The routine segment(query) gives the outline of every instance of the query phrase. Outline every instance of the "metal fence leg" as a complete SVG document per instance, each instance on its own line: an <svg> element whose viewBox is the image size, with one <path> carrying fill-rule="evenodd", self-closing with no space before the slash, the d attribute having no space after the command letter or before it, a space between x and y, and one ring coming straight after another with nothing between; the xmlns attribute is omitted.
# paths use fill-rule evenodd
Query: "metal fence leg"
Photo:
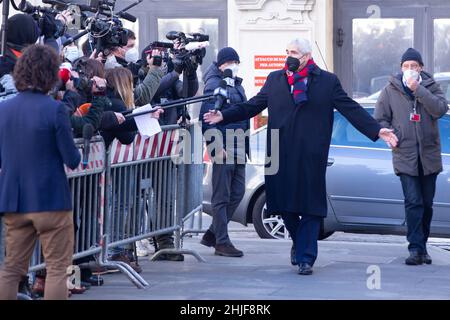
<svg viewBox="0 0 450 320"><path fill-rule="evenodd" d="M137 288L144 289L150 285L129 265L123 262L117 261L110 261L107 259L108 241L108 236L106 233L102 238L102 252L101 250L99 265L108 269L113 270L118 270L126 275L132 283L136 285Z"/></svg>

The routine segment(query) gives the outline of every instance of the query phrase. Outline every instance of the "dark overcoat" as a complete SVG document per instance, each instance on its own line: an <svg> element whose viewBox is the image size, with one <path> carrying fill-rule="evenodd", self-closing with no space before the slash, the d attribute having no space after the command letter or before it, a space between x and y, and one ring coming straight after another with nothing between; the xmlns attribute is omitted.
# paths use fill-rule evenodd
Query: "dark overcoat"
<svg viewBox="0 0 450 320"><path fill-rule="evenodd" d="M269 213L289 212L301 215L305 214L324 217L327 215L326 185L325 178L334 117L334 108L344 115L358 130L372 140L376 142L381 127L361 106L350 98L343 89L336 75L322 70L317 66L310 74L307 81L307 90L308 101L299 107L295 105L285 71L281 70L273 72L269 75L265 84L259 93L247 102L222 111L224 123L237 121L253 117L268 107L267 155L272 157L271 163L266 164L265 185L266 189L267 209ZM271 133L274 129L279 131L279 168L276 174L268 175L268 167L275 165L276 155L271 153Z"/></svg>

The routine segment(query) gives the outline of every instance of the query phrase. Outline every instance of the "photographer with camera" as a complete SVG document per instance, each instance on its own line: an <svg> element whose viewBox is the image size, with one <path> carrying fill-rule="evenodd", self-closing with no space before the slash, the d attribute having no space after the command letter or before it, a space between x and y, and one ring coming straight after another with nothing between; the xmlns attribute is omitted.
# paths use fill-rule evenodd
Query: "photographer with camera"
<svg viewBox="0 0 450 320"><path fill-rule="evenodd" d="M144 50L140 61L137 62L143 66L139 68L139 79L135 81L134 97L136 106L143 106L150 103L154 97L160 85L164 73L160 65L157 61L161 59L161 52L155 48L154 50L148 51Z"/></svg>
<svg viewBox="0 0 450 320"><path fill-rule="evenodd" d="M35 16L22 13L14 15L7 20L6 27L6 49L4 54L0 59L0 100L13 97L17 92L12 77L12 72L17 60L22 54L23 50L28 46L37 42L39 37L43 36L44 44L52 47L59 52L59 47L56 41L57 37L61 36L60 32L62 32L64 25L61 21L70 21L70 13L63 12L55 18L49 13L44 14L40 21L36 21Z"/></svg>
<svg viewBox="0 0 450 320"><path fill-rule="evenodd" d="M199 86L198 78L196 71L199 64L183 57L172 56L167 62L163 69L165 69L167 73L162 77L160 85L152 100L152 104L158 104L180 99L192 97L197 93ZM175 108L171 108L167 110L160 120L160 125L167 125L176 124L182 115L183 111L183 106ZM188 88L186 97L183 96L183 81L179 79L183 72L186 73L187 83ZM180 48L182 44L175 44L174 49L176 50Z"/></svg>
<svg viewBox="0 0 450 320"><path fill-rule="evenodd" d="M106 84L104 68L100 62L91 59L81 58L76 61L72 70L63 70L69 74L69 79L62 80L64 84L61 101L65 104L70 115L71 124L75 137L82 137L83 127L87 124L91 124L95 130L102 128L110 128L121 124L124 120L122 115L111 111L105 111L111 103L106 94ZM60 67L60 78L62 72Z"/></svg>
<svg viewBox="0 0 450 320"><path fill-rule="evenodd" d="M128 29L124 29L126 33L127 41L126 45L122 46L114 47L110 49L110 55L104 58L106 59L105 64L105 69L111 69L115 67L127 67L127 68L131 67L130 70L134 67L132 64L135 64L139 57L139 53L135 47L136 37L133 31ZM131 50L132 56L134 52L135 60L127 56L127 52ZM99 55L103 55L100 52Z"/></svg>

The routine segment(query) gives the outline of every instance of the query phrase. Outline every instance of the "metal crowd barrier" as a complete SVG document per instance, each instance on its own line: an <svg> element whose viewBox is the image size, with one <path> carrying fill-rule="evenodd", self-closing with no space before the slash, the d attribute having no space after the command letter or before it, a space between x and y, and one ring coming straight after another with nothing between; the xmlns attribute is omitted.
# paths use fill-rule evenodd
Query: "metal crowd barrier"
<svg viewBox="0 0 450 320"><path fill-rule="evenodd" d="M188 218L202 211L202 178L203 166L201 162L201 130L193 125L183 129L176 125L162 127L161 133L146 139L138 135L131 145L122 145L116 139L107 151L101 137L95 137L90 141L89 164L84 170L81 165L74 171L66 169L73 201L74 222L76 226L74 260L90 256L99 256L98 264L104 267L121 271L140 289L150 285L126 263L108 260L108 251L121 246L134 244L135 241L175 231L175 249L160 249L150 259L155 260L159 254L191 254L201 261L205 261L196 251L182 249L182 238L190 230L184 230L184 225ZM34 272L45 268L39 243L37 243L29 272ZM84 142L83 138L74 140L81 154ZM194 157L200 154L200 161ZM199 146L195 140L200 141L200 153ZM189 132L189 138L185 138Z"/></svg>
<svg viewBox="0 0 450 320"><path fill-rule="evenodd" d="M188 210L183 199L189 199L189 187L186 183L186 168L191 167L183 160L189 158L186 153L190 148L185 146L191 139L183 139L187 130L176 125L162 127L164 132L144 140L139 134L132 145L123 145L116 140L111 147L111 194L111 204L112 210L109 221L106 222L106 229L110 237L110 248L132 244L136 241L157 236L163 234L175 232L175 249L161 249L150 258L155 261L160 254L190 254L203 262L203 258L195 251L182 249L180 238L180 231L183 227L183 219ZM201 187L202 179L193 183ZM201 206L201 201L197 206Z"/></svg>
<svg viewBox="0 0 450 320"><path fill-rule="evenodd" d="M71 192L75 231L75 237L74 260L89 256L99 252L99 245L103 231L102 227L104 214L105 175L107 166L106 155L103 139L99 136L91 138L89 154L89 162L86 168L83 168L81 163L75 170L66 168L66 172L68 179ZM43 262L40 243L38 242L32 258L30 270L32 272L46 268ZM75 139L75 143L79 150L80 154L83 154L84 139Z"/></svg>

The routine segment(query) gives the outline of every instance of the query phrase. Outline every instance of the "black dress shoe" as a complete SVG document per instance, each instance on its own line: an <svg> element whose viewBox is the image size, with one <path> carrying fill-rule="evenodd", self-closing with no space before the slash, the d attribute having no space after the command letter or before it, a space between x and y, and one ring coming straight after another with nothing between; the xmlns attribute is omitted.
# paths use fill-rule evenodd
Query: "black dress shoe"
<svg viewBox="0 0 450 320"><path fill-rule="evenodd" d="M423 263L423 259L422 255L415 251L411 251L410 254L410 256L405 260L405 264L408 265L420 265Z"/></svg>
<svg viewBox="0 0 450 320"><path fill-rule="evenodd" d="M293 265L298 265L298 263L296 259L296 254L294 245L292 245L290 253L290 258L292 266Z"/></svg>
<svg viewBox="0 0 450 320"><path fill-rule="evenodd" d="M429 264L427 265L432 264L432 259L428 253L426 251L422 256L423 263L427 264Z"/></svg>
<svg viewBox="0 0 450 320"><path fill-rule="evenodd" d="M298 274L303 275L311 275L313 273L312 266L307 263L300 263L299 267L298 268Z"/></svg>

